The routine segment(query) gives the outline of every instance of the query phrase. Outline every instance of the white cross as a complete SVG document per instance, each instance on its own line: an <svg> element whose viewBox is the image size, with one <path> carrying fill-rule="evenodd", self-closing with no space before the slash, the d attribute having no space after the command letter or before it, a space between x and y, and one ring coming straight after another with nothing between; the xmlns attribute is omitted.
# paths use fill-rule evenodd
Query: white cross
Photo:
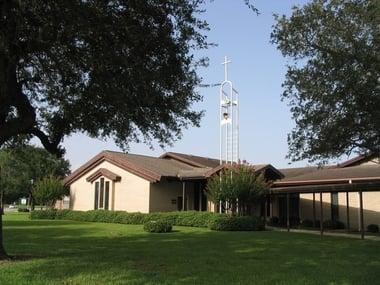
<svg viewBox="0 0 380 285"><path fill-rule="evenodd" d="M228 79L228 64L232 62L230 59L229 61L226 55L224 61L222 64L224 65L225 73L225 81L229 80Z"/></svg>

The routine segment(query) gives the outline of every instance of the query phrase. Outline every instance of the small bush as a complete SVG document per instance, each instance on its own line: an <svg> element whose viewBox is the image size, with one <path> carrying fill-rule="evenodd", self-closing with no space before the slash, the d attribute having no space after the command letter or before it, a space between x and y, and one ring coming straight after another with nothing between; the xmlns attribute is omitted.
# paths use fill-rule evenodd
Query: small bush
<svg viewBox="0 0 380 285"><path fill-rule="evenodd" d="M305 220L302 220L300 224L302 228L303 227L309 228L314 226L313 221L308 219L303 219Z"/></svg>
<svg viewBox="0 0 380 285"><path fill-rule="evenodd" d="M20 212L29 212L29 209L24 207L20 207L22 208L18 208L17 211Z"/></svg>
<svg viewBox="0 0 380 285"><path fill-rule="evenodd" d="M31 212L31 219L55 219L56 217L57 210L55 209L50 209L46 210L36 210Z"/></svg>
<svg viewBox="0 0 380 285"><path fill-rule="evenodd" d="M345 227L344 223L340 221L336 220L327 220L323 222L323 227L326 229L344 229Z"/></svg>
<svg viewBox="0 0 380 285"><path fill-rule="evenodd" d="M144 229L146 232L155 233L164 233L171 232L172 230L172 224L166 221L159 220L155 221L154 220L144 223Z"/></svg>
<svg viewBox="0 0 380 285"><path fill-rule="evenodd" d="M280 222L279 218L275 216L273 218L272 216L269 220L268 225L274 226L278 226Z"/></svg>
<svg viewBox="0 0 380 285"><path fill-rule="evenodd" d="M369 224L367 227L367 231L371 233L378 233L379 231L379 226L376 224Z"/></svg>
<svg viewBox="0 0 380 285"><path fill-rule="evenodd" d="M212 230L223 231L253 231L264 230L265 226L263 220L257 217L247 216L219 216L214 219L214 220L210 222L209 228Z"/></svg>

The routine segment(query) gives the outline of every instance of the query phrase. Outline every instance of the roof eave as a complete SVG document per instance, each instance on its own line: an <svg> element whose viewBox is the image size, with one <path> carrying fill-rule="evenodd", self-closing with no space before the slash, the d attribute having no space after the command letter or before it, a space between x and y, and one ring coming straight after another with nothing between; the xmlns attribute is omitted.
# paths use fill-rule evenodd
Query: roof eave
<svg viewBox="0 0 380 285"><path fill-rule="evenodd" d="M64 179L64 184L67 186L71 185L72 183L80 178L100 164L105 161L109 162L122 169L151 182L157 182L161 180L161 175L141 168L129 162L124 161L123 165L120 161L119 161L111 156L107 151L103 151L97 155L93 158Z"/></svg>

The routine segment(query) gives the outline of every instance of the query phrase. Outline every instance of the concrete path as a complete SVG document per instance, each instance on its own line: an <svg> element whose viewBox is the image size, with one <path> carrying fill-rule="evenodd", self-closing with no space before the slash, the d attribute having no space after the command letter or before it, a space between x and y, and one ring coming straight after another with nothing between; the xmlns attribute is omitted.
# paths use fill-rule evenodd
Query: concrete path
<svg viewBox="0 0 380 285"><path fill-rule="evenodd" d="M347 233L339 232L326 232L326 231L322 234L325 236L329 236L344 237L349 238L362 239L361 238L360 234ZM320 235L320 231L314 230L294 229L290 229L290 233L304 233L309 234ZM269 230L284 232L288 232L286 228L282 228L276 227L266 226L266 229ZM380 241L380 236L369 235L365 235L364 239L369 240Z"/></svg>

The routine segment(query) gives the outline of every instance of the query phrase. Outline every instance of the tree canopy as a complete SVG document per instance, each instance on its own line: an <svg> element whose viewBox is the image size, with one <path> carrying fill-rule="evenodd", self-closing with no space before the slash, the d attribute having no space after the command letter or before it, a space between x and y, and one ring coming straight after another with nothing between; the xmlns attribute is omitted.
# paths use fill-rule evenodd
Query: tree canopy
<svg viewBox="0 0 380 285"><path fill-rule="evenodd" d="M241 214L247 214L248 206L254 205L261 201L264 195L268 192L269 188L268 184L260 173L256 173L252 166L244 164L238 164L223 170L217 175L212 176L207 183L207 193L208 197L214 204L223 203L224 206L227 202L227 209L234 215L237 211Z"/></svg>
<svg viewBox="0 0 380 285"><path fill-rule="evenodd" d="M32 187L31 182L36 182L47 176L53 175L54 176L63 177L70 173L70 165L68 161L63 159L59 159L55 156L47 152L45 149L32 146L24 146L20 147L0 149L0 191L3 191L4 195L4 201L7 203L11 203L22 197L29 197L30 192Z"/></svg>
<svg viewBox="0 0 380 285"><path fill-rule="evenodd" d="M283 85L284 89L282 98L289 103L296 126L288 136L289 150L288 156L293 160L309 159L311 161L323 161L353 152L364 153L368 152L379 153L380 149L380 0L314 0L302 7L295 7L290 16L276 16L276 23L270 39L275 44L285 57L291 59Z"/></svg>
<svg viewBox="0 0 380 285"><path fill-rule="evenodd" d="M0 2L0 145L19 135L37 137L49 152L60 155L65 151L59 146L64 137L76 132L84 132L93 137L105 138L112 137L120 147L126 148L129 142L142 140L148 143L154 138L161 144L169 144L181 135L181 130L191 125L198 126L202 113L191 109L194 102L201 101L201 96L194 90L200 81L196 71L197 66L205 65L204 59L196 59L192 54L192 50L208 48L205 32L209 29L207 23L199 18L203 1L196 0L178 1L171 0L157 1L114 0L96 1L70 0L66 1L6 0Z"/></svg>

